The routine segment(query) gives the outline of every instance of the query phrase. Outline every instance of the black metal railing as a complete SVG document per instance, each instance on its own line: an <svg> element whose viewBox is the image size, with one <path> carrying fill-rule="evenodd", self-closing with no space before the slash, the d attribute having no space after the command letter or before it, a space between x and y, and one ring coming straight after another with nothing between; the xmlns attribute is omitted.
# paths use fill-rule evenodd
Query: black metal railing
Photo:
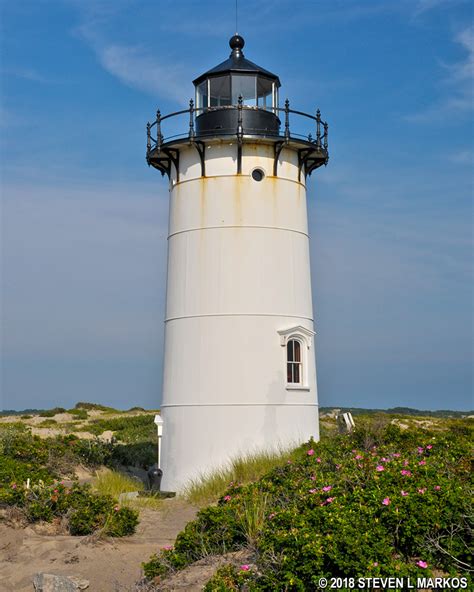
<svg viewBox="0 0 474 592"><path fill-rule="evenodd" d="M238 105L203 108L195 108L192 98L189 103L189 108L162 116L158 109L155 121L147 123L147 160L151 152L160 152L164 145L180 140L186 140L193 141L203 137L226 135L236 135L240 142L245 135L262 136L283 140L288 143L292 140L302 141L314 149L323 153L328 153L328 124L322 120L319 108L314 115L291 109L288 98L285 102L284 108L278 108L264 109L260 107L247 106L243 104L243 99L239 96ZM237 125L232 128L223 128L206 132L202 134L196 132L196 118L202 114L226 110L232 110L237 111ZM273 132L266 129L253 128L245 129L243 114L245 110L260 111L268 113L273 112L277 117L281 113L284 117L283 128ZM163 131L163 123L169 119L188 114L188 131L164 136ZM311 132L307 134L302 134L292 131L293 116L308 119L313 122L314 137Z"/></svg>

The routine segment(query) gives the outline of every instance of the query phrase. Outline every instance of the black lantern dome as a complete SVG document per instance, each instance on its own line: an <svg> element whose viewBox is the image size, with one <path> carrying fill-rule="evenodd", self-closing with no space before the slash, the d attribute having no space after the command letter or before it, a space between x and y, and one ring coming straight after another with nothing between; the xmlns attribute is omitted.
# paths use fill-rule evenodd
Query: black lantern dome
<svg viewBox="0 0 474 592"><path fill-rule="evenodd" d="M269 132L278 132L280 121L277 115L278 103L278 91L280 84L279 77L245 58L243 51L245 41L240 35L236 34L228 41L232 51L228 59L200 76L193 81L196 89L196 108L198 116L196 120L197 131L204 134L235 127L236 121L235 107L240 104L248 108L256 107L254 111L247 109L245 113L245 127L254 129L256 133ZM234 110L221 109L225 107L234 107Z"/></svg>

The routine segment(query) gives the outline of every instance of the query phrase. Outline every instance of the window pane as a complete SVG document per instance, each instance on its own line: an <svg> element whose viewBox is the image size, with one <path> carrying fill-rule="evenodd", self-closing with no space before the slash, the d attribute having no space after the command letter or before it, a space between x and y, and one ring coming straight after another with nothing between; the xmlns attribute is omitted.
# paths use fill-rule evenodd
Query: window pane
<svg viewBox="0 0 474 592"><path fill-rule="evenodd" d="M292 365L293 364L289 363L287 365L287 381L288 383L292 383L293 382Z"/></svg>
<svg viewBox="0 0 474 592"><path fill-rule="evenodd" d="M272 87L273 85L271 81L263 78L257 78L257 102L258 106L267 109L271 109L273 105L272 104Z"/></svg>
<svg viewBox="0 0 474 592"><path fill-rule="evenodd" d="M222 106L231 104L230 97L230 76L223 76L219 77L210 79L210 106Z"/></svg>
<svg viewBox="0 0 474 592"><path fill-rule="evenodd" d="M293 382L296 383L300 383L300 365L298 364L294 364L293 375Z"/></svg>
<svg viewBox="0 0 474 592"><path fill-rule="evenodd" d="M296 341L294 341L294 361L299 362L301 362L301 347L300 342Z"/></svg>
<svg viewBox="0 0 474 592"><path fill-rule="evenodd" d="M290 362L294 360L294 342L293 340L289 340L287 346L287 361Z"/></svg>
<svg viewBox="0 0 474 592"><path fill-rule="evenodd" d="M232 75L232 104L237 106L239 95L243 96L243 105L256 106L256 76Z"/></svg>

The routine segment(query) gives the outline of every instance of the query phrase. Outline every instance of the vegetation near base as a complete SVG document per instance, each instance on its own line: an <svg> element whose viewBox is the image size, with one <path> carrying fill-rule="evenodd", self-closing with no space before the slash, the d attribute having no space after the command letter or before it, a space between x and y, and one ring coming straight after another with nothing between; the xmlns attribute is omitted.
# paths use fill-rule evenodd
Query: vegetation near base
<svg viewBox="0 0 474 592"><path fill-rule="evenodd" d="M21 424L6 426L0 425L0 508L7 509L15 508L22 518L30 522L45 521L65 521L69 532L74 535L85 535L99 531L108 536L125 536L133 533L138 522L138 513L134 509L121 505L112 495L96 493L89 485L81 485L74 483L67 487L61 479L67 476L74 479L74 467L81 464L91 468L112 462L114 458L114 446L100 442L81 440L72 435L61 437L42 439L31 434L30 430Z"/></svg>
<svg viewBox="0 0 474 592"><path fill-rule="evenodd" d="M178 536L174 548L163 549L142 566L148 580L165 577L208 555L223 554L245 548L252 551L252 562L239 568L228 566L220 568L206 587L207 592L223 590L273 591L278 590L316 590L319 577L427 577L436 572L470 578L472 562L472 475L470 469L470 457L472 442L472 420L447 421L445 430L403 429L386 421L381 423L364 421L361 417L356 431L349 435L326 435L320 443L308 442L253 483L231 482L216 504L202 509L197 516Z"/></svg>

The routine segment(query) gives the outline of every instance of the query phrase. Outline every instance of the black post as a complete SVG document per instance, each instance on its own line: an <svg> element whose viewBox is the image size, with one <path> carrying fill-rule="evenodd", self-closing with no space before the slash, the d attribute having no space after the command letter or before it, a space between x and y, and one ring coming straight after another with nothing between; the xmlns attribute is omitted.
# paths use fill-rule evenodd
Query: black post
<svg viewBox="0 0 474 592"><path fill-rule="evenodd" d="M243 130L243 120L242 115L243 103L243 99L242 95L239 95L237 109L238 107L238 115L237 138L238 142L237 149L237 174L241 174L242 170L242 152Z"/></svg>
<svg viewBox="0 0 474 592"><path fill-rule="evenodd" d="M157 127L157 148L159 152L161 149L162 141L163 139L161 131L161 114L160 110L157 110L157 117L156 121Z"/></svg>
<svg viewBox="0 0 474 592"><path fill-rule="evenodd" d="M316 113L316 145L319 150L321 147L321 131L320 127L321 123L321 116L319 108Z"/></svg>
<svg viewBox="0 0 474 592"><path fill-rule="evenodd" d="M149 153L151 149L151 132L150 130L151 126L149 122L148 121L146 128L147 126L147 158L149 154Z"/></svg>
<svg viewBox="0 0 474 592"><path fill-rule="evenodd" d="M289 122L289 101L287 98L285 101L285 138L286 142L288 142L290 137Z"/></svg>
<svg viewBox="0 0 474 592"><path fill-rule="evenodd" d="M324 123L324 148L327 152L328 146L328 124L326 123Z"/></svg>
<svg viewBox="0 0 474 592"><path fill-rule="evenodd" d="M189 125L189 137L192 141L195 135L194 128L194 102L192 98L189 103L190 108L189 110L190 114Z"/></svg>
<svg viewBox="0 0 474 592"><path fill-rule="evenodd" d="M242 95L239 95L237 109L238 107L238 120L237 135L240 142L242 140L243 132L243 119L242 115L243 103L243 99Z"/></svg>

